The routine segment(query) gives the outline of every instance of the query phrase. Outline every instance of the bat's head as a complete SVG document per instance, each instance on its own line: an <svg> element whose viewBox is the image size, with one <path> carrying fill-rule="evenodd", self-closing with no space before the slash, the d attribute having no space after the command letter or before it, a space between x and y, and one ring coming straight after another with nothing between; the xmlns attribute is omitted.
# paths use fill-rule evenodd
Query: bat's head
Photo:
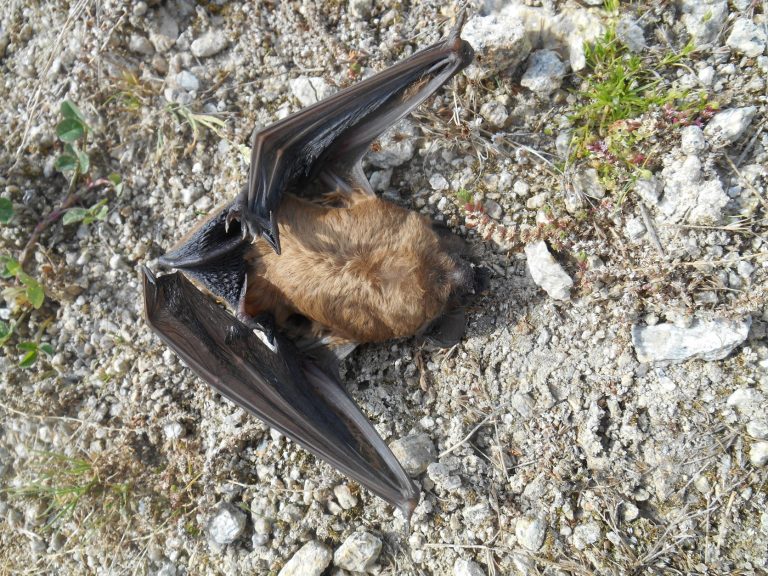
<svg viewBox="0 0 768 576"><path fill-rule="evenodd" d="M482 267L479 267L463 259L457 258L455 261L455 266L449 273L448 280L451 290L452 299L458 304L463 304L469 298L485 291L488 287L488 270Z"/></svg>

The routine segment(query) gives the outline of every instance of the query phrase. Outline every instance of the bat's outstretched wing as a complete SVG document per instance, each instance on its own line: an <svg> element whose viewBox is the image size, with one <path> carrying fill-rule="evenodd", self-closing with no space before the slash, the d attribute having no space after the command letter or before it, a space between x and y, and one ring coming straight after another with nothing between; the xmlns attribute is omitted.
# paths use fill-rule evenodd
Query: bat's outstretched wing
<svg viewBox="0 0 768 576"><path fill-rule="evenodd" d="M156 277L144 268L145 315L151 327L196 373L226 397L254 414L299 444L398 508L409 518L419 499L419 492L382 439L346 392L333 371L303 354L279 332L275 333L275 353L246 326L206 297L178 272Z"/></svg>
<svg viewBox="0 0 768 576"><path fill-rule="evenodd" d="M252 154L247 186L234 205L227 221L242 220L244 232L252 236L262 235L279 254L280 247L276 213L283 192L309 179L319 178L333 188L349 189L358 188L372 193L369 183L362 171L360 161L372 141L393 124L410 112L471 61L474 53L470 45L459 37L464 17L462 13L456 26L446 39L373 76L274 124L254 134L252 141Z"/></svg>

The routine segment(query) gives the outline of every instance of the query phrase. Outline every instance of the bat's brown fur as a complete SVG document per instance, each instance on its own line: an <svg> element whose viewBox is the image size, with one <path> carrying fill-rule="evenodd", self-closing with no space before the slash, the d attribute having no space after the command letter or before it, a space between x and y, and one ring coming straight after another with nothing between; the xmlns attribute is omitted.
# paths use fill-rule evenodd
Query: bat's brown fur
<svg viewBox="0 0 768 576"><path fill-rule="evenodd" d="M427 219L420 215L375 197L353 192L345 208L320 205L289 195L285 196L279 210L279 229L283 252L279 257L266 242L258 240L250 251L245 312L251 316L271 311L278 326L285 326L293 314L300 314L313 322L316 330L322 327L336 337L359 343L381 341L415 334L443 313L456 286L467 280L457 259L447 252Z"/></svg>

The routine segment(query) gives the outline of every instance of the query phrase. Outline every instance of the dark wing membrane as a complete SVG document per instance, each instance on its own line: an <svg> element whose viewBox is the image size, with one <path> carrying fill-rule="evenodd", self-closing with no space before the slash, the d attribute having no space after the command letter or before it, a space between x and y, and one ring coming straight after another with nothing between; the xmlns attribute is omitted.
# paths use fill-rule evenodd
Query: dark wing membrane
<svg viewBox="0 0 768 576"><path fill-rule="evenodd" d="M335 375L303 355L279 331L275 335L276 353L272 351L246 326L202 294L178 272L156 278L144 269L145 315L151 327L195 372L224 396L251 412L311 452L398 508L408 518L418 502L419 493L392 453L367 419L359 410Z"/></svg>
<svg viewBox="0 0 768 576"><path fill-rule="evenodd" d="M199 282L214 295L227 301L234 310L238 309L247 274L245 255L251 243L242 238L240 223L234 222L227 226L226 221L231 203L208 218L170 251L158 259L160 265L181 270Z"/></svg>
<svg viewBox="0 0 768 576"><path fill-rule="evenodd" d="M471 46L459 38L460 22L448 38L375 75L254 134L246 195L238 200L237 212L251 236L261 235L279 252L279 239L275 214L283 192L300 181L323 174L332 182L370 191L370 185L360 169L360 160L374 139L426 99L456 73L469 64L474 56Z"/></svg>

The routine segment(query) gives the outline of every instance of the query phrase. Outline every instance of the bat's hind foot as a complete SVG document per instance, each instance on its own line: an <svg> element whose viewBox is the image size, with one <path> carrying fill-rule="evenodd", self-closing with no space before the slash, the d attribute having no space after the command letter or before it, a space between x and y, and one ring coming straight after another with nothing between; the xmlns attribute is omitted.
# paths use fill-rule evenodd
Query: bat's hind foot
<svg viewBox="0 0 768 576"><path fill-rule="evenodd" d="M271 348L275 349L275 321L273 315L267 312L261 313L255 316L251 316L243 311L237 313L237 318L250 329L260 332L266 342Z"/></svg>
<svg viewBox="0 0 768 576"><path fill-rule="evenodd" d="M239 222L241 226L242 234L243 239L247 238L256 239L260 237L264 239L275 251L279 255L281 252L277 227L278 226L274 212L269 211L268 217L264 217L250 208L248 204L247 196L243 190L236 198L230 206L226 215L225 226L228 231L231 222Z"/></svg>
<svg viewBox="0 0 768 576"><path fill-rule="evenodd" d="M230 205L225 218L225 232L229 233L230 226L233 222L238 223L241 221L242 207L242 201L239 196L238 196L234 202ZM246 228L242 226L242 237L245 238L246 234Z"/></svg>

